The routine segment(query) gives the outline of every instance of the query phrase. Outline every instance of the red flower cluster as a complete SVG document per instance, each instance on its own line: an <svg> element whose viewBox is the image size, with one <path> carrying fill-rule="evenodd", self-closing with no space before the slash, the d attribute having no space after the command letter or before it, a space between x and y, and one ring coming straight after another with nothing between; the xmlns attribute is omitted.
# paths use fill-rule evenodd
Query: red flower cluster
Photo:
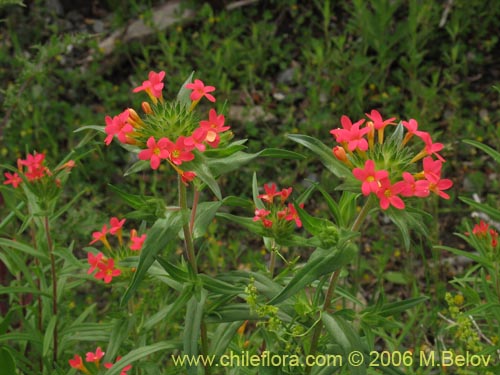
<svg viewBox="0 0 500 375"><path fill-rule="evenodd" d="M145 91L152 100L153 106L146 102L141 103L146 116L144 120L130 107L114 117L106 116L105 120L106 124L105 131L107 135L104 142L108 146L115 136L121 143L138 146L142 150L137 154L140 160L149 161L152 169L157 170L164 159L177 171L185 185L196 177L196 173L192 171L184 171L180 166L185 162L189 162L195 158L194 149L204 152L207 145L213 148L217 148L221 140L220 135L231 127L224 125L225 120L224 115L218 115L214 109L210 109L208 120L198 121L193 125L189 122L181 121L182 124L171 127L165 119L165 113L170 120L177 109L180 118L185 115L180 108L164 103L162 92L164 86L163 81L166 72L162 71L158 73L149 72L149 80L144 81L142 85L135 88L133 92ZM189 112L193 111L199 101L204 97L211 102L215 102L215 98L209 93L215 91L215 87L206 85L197 78L194 83L186 84L185 88L192 91L190 97L192 101Z"/></svg>
<svg viewBox="0 0 500 375"><path fill-rule="evenodd" d="M19 187L23 181L22 177L19 174L24 175L29 182L34 182L42 179L45 177L52 177L53 175L52 171L45 165L45 154L36 152L32 154L34 155L28 154L26 159L17 159L17 165L19 173L15 172L13 173L7 172L3 173L6 179L4 182L5 185L11 185L15 188ZM71 160L56 169L56 172L63 170L70 171L75 165L75 161ZM60 187L60 180L55 177L55 184Z"/></svg>
<svg viewBox="0 0 500 375"><path fill-rule="evenodd" d="M360 120L354 123L346 116L341 117L342 127L329 131L342 146L335 146L332 150L335 157L351 168L355 178L362 182L361 189L363 195L375 194L379 198L380 207L385 210L392 206L398 209L404 209L405 204L401 197L427 197L432 192L448 200L450 196L443 191L454 185L450 179L441 179L441 170L444 160L438 152L444 148L442 144L433 142L429 133L418 130L418 124L415 119L400 122L407 132L398 147L404 147L413 136L420 138L424 143L422 150L407 162L407 167L423 158L423 171L412 174L405 170L389 168L393 165L397 165L399 161L389 159L398 157L398 153L393 151L383 152L394 145L384 146L384 130L389 125L395 125L394 118L384 120L378 111L372 110L370 114L365 114L370 121ZM377 134L377 144L375 144L375 130Z"/></svg>
<svg viewBox="0 0 500 375"><path fill-rule="evenodd" d="M85 361L88 363L93 363L94 365L92 369L98 370L100 366L100 361L104 356L105 354L99 346L95 352L90 352L86 353ZM94 371L91 372L84 364L83 359L80 355L75 354L73 358L69 360L69 365L73 368L77 369L86 374L91 375ZM133 367L130 365L126 365L121 371L121 375L127 375L127 371ZM114 365L111 363L105 363L104 366L105 368L109 369ZM119 355L115 361L119 361L121 358Z"/></svg>
<svg viewBox="0 0 500 375"><path fill-rule="evenodd" d="M302 223L294 205L291 203L286 204L285 202L292 192L292 187L277 191L277 186L273 183L264 185L265 194L258 195L258 198L263 200L269 209L260 209L256 208L253 221L261 221L266 228L273 228L280 225L283 221L287 222L294 221L297 227L301 227ZM301 209L304 204L300 204ZM274 199L275 197L279 197L279 199Z"/></svg>
<svg viewBox="0 0 500 375"><path fill-rule="evenodd" d="M96 255L88 251L88 263L90 267L87 274L92 274L96 269L97 271L94 277L99 280L102 280L106 283L110 283L114 277L118 276L122 273L120 269L115 268L115 259L106 257L101 251ZM101 231L97 231L92 233L93 240L89 243L92 245L98 242L103 243L108 252L112 252L112 248L108 241L107 236L108 233L117 237L121 248L123 245L122 229L126 219L119 220L118 218L113 217L110 219L109 228L105 223L102 227ZM138 235L136 230L132 229L130 232L128 248L133 251L140 251L147 236L146 234Z"/></svg>
<svg viewBox="0 0 500 375"><path fill-rule="evenodd" d="M494 248L498 245L498 241L499 233L494 229L490 227L487 223L482 220L481 219L480 223L476 224L472 230L472 234L476 236L478 238L485 239L489 241L490 241L492 248ZM466 233L467 236L470 233Z"/></svg>

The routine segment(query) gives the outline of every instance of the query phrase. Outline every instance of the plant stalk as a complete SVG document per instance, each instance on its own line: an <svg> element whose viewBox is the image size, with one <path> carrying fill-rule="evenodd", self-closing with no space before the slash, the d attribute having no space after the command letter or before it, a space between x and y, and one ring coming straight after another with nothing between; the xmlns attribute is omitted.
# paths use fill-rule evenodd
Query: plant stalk
<svg viewBox="0 0 500 375"><path fill-rule="evenodd" d="M190 221L183 224L183 230L186 253L189 262L193 270L197 275L198 269L195 251L194 248L193 236L194 223L199 197L199 192L195 189ZM186 187L182 181L180 175L178 179L179 197L179 205L183 215L187 211L188 207L187 200L187 192ZM206 325L203 319L200 326L201 350L201 354L206 357L208 353L208 338ZM205 374L210 375L210 366L205 366Z"/></svg>
<svg viewBox="0 0 500 375"><path fill-rule="evenodd" d="M53 251L53 244L52 239L50 234L49 217L45 215L44 219L44 223L47 241L47 244L50 257L51 266L52 288L52 311L53 315L57 317L58 311L57 302L57 278L55 262L55 257ZM54 327L53 338L53 361L55 365L57 363L58 343L58 339L57 318L56 319L56 323Z"/></svg>
<svg viewBox="0 0 500 375"><path fill-rule="evenodd" d="M339 276L341 272L341 268L332 273L329 281L329 285L326 293L324 303L322 308L322 312L325 312L329 310L331 306L331 302L337 283ZM358 231L366 218L371 208L373 200L370 195L353 223L350 230L354 232ZM318 323L314 330L309 353L310 355L314 355L316 352L318 344L322 329L322 324ZM307 367L307 373L309 374L311 370L311 367Z"/></svg>

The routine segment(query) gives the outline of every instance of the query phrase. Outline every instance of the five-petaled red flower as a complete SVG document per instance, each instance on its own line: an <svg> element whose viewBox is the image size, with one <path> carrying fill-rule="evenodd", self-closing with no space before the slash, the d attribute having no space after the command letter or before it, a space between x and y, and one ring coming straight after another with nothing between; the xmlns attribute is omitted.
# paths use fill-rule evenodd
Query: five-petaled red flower
<svg viewBox="0 0 500 375"><path fill-rule="evenodd" d="M151 168L155 170L158 169L162 159L169 159L170 154L167 148L170 143L173 143L167 138L161 138L157 143L153 136L151 136L148 140L146 144L148 148L139 152L138 157L141 160L150 160L150 164Z"/></svg>
<svg viewBox="0 0 500 375"><path fill-rule="evenodd" d="M144 81L141 86L134 88L133 91L135 93L142 91L146 91L150 95L158 99L162 97L162 92L164 85L163 80L165 76L165 72L161 71L158 73L151 71L148 76L148 80Z"/></svg>
<svg viewBox="0 0 500 375"><path fill-rule="evenodd" d="M215 87L211 86L205 86L205 85L201 80L197 79L195 79L194 83L190 83L186 85L187 90L188 89L192 89L193 90L190 96L191 101L196 101L200 100L204 95L209 101L214 102L217 100L210 94L208 93L215 91Z"/></svg>

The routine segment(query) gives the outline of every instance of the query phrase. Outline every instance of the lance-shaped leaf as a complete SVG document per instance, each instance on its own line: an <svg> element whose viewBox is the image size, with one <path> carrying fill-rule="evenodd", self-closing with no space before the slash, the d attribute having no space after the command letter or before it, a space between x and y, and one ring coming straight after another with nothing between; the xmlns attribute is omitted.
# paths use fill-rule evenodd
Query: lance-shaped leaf
<svg viewBox="0 0 500 375"><path fill-rule="evenodd" d="M191 83L194 75L194 70L185 81L182 85L177 95L177 102L178 102L182 105L187 108L191 105L191 102L190 95L192 91L191 89L187 89L186 86L187 84Z"/></svg>
<svg viewBox="0 0 500 375"><path fill-rule="evenodd" d="M359 352L360 356L364 354L364 349L359 335L349 323L340 316L336 315L331 315L327 313L323 313L321 319L327 331L330 335L333 341L339 345L342 348L345 358L354 352ZM366 374L366 366L364 363L359 366L354 366L348 363L350 374L358 375L362 375Z"/></svg>
<svg viewBox="0 0 500 375"><path fill-rule="evenodd" d="M296 134L289 134L288 138L308 148L319 157L319 159L327 169L337 176L343 178L351 176L351 171L341 162L333 155L332 149L327 146L317 139L309 136Z"/></svg>
<svg viewBox="0 0 500 375"><path fill-rule="evenodd" d="M127 302L138 287L140 283L155 260L155 258L159 252L163 250L169 245L175 245L176 240L178 237L178 233L187 219L181 210L174 212L168 212L164 219L158 219L148 232L147 238L142 248L138 266L132 280L124 294L121 301L122 306L127 303Z"/></svg>
<svg viewBox="0 0 500 375"><path fill-rule="evenodd" d="M304 266L298 270L296 274L279 294L268 303L275 304L281 303L301 290L314 281L320 279L323 275L331 273L350 263L357 252L357 246L351 243L349 243L339 249L331 250L325 250L320 248L316 249Z"/></svg>
<svg viewBox="0 0 500 375"><path fill-rule="evenodd" d="M198 356L198 340L200 336L200 330L202 321L204 305L206 300L207 294L206 290L201 290L200 295L193 295L189 301L187 307L183 337L184 354L193 357ZM197 374L197 367L188 367L188 374Z"/></svg>

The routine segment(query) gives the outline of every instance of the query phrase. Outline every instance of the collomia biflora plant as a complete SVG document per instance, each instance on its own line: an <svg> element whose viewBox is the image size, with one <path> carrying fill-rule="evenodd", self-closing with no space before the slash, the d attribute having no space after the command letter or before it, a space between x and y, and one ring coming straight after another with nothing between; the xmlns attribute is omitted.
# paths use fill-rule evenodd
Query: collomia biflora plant
<svg viewBox="0 0 500 375"><path fill-rule="evenodd" d="M245 140L235 141L223 114L215 109L200 113L198 103L203 99L215 104L214 88L191 76L185 82L176 98L167 101L163 96L165 73L150 72L148 80L132 91L145 92L150 97L139 112L129 108L114 117L106 116L106 127L93 127L106 133L105 144L109 145L115 140L139 159L126 174L152 169L161 175L176 174L178 200L161 204L150 197L129 194L122 189L113 188L135 209L134 216L147 218L150 223L148 233L130 235L129 251L134 245L140 252L138 259L126 252L109 267L110 252L106 232L117 236L124 223L117 218L93 234L92 243L106 247L107 256L92 247L88 248L90 272L97 270L95 277L109 284L132 275L121 301L122 305L141 296L137 292L140 283L153 286L161 282L170 286L176 296L167 309L143 320L155 322L173 318L171 311L185 313L180 337L167 337L161 342L143 342L116 363L108 362L108 374L130 374L146 365L140 359L157 352L165 353L154 361L159 371L183 374L328 374L339 372L354 374L367 374L370 352L375 346L375 327L390 326L392 317L423 302L425 297L366 306L353 295L337 285L343 273L358 255L359 230L371 212L381 210L392 219L401 230L406 248L410 245L410 227L425 232L420 212L412 206L414 201L434 195L447 199L451 181L442 177L443 157L438 153L444 146L436 142L412 119L396 124L395 119L383 120L379 112L374 111L355 123L345 116L341 117L341 127L331 130L337 144L334 148L306 135L290 135L289 138L305 146L315 153L326 168L344 181L337 189L344 190L339 200L334 199L319 182L301 190L294 187L278 187L274 181L266 181L261 189L255 173L253 179L253 195L251 200L233 196L223 197L217 178L260 157L304 158L287 150L266 149L254 154L243 152ZM268 255L250 269L230 270L211 275L199 265L210 249L204 234L215 217L219 223L235 223L261 238ZM84 374L104 373L105 352L102 341L89 347L86 359L75 353L69 364ZM314 193L323 198L331 216L308 214L308 200ZM344 299L359 306L356 310L344 308L332 309L332 301ZM413 366L407 362L380 367L386 373L405 373L399 368ZM289 247L303 248L304 258L289 259ZM359 353L359 363L351 363L341 360L354 352ZM116 270L127 265L133 267L134 272L125 274ZM232 207L237 207L239 215L227 212ZM175 251L182 243L183 257ZM242 244L249 251L257 251L249 244Z"/></svg>

